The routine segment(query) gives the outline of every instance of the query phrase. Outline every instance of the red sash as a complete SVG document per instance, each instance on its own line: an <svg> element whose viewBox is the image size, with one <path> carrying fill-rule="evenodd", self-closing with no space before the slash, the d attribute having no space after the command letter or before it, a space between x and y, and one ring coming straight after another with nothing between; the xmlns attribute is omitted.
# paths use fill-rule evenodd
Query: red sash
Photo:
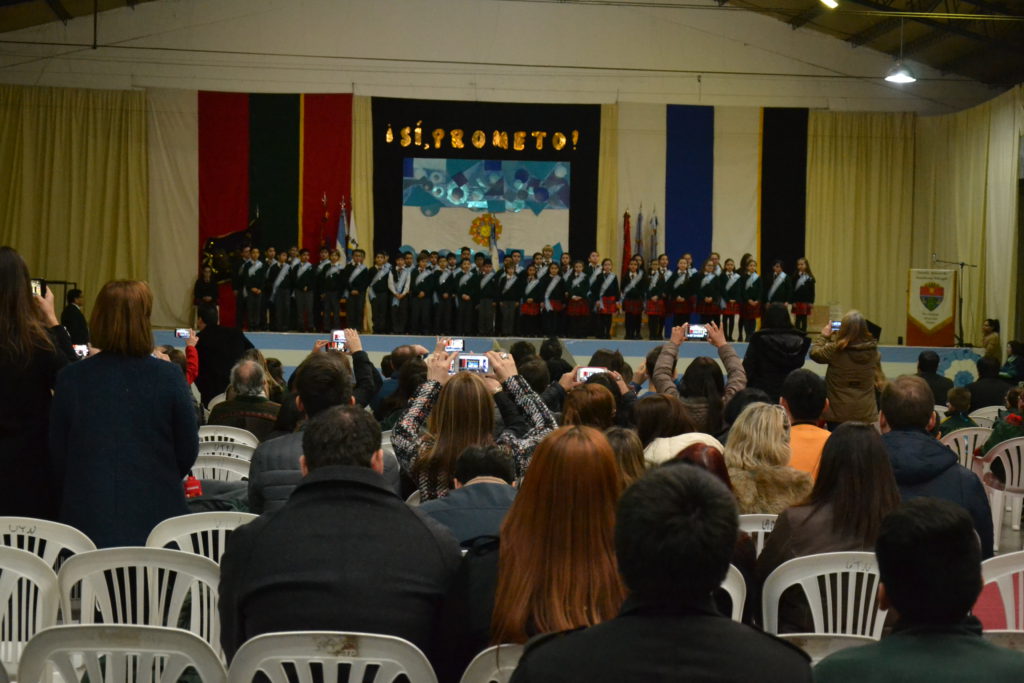
<svg viewBox="0 0 1024 683"><path fill-rule="evenodd" d="M759 318L761 313L761 307L760 303L756 303L752 306L747 303L743 303L741 309L741 317L746 320L755 320Z"/></svg>
<svg viewBox="0 0 1024 683"><path fill-rule="evenodd" d="M642 315L644 308L644 301L639 299L625 299L622 304L623 310L626 314L635 315Z"/></svg>
<svg viewBox="0 0 1024 683"><path fill-rule="evenodd" d="M613 315L617 310L618 299L614 296L605 296L601 298L600 305L600 313L606 315Z"/></svg>
<svg viewBox="0 0 1024 683"><path fill-rule="evenodd" d="M536 316L540 314L541 303L534 301L536 302L525 302L520 305L520 315L532 316Z"/></svg>
<svg viewBox="0 0 1024 683"><path fill-rule="evenodd" d="M568 315L574 317L587 316L590 312L590 302L586 299L580 299L578 300L570 300L568 304Z"/></svg>
<svg viewBox="0 0 1024 683"><path fill-rule="evenodd" d="M726 303L726 305L722 312L726 315L739 315L741 311L741 307L739 301L731 301Z"/></svg>
<svg viewBox="0 0 1024 683"><path fill-rule="evenodd" d="M657 300L648 300L646 304L646 311L649 316L664 316L665 310L665 300L660 298Z"/></svg>
<svg viewBox="0 0 1024 683"><path fill-rule="evenodd" d="M812 314L813 304L804 302L796 302L792 304L792 313L795 315L808 316Z"/></svg>

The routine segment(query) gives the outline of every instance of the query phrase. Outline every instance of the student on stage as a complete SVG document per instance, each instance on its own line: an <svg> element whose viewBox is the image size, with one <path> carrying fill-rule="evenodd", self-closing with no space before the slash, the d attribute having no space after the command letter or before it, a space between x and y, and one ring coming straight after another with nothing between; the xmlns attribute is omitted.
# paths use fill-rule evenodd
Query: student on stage
<svg viewBox="0 0 1024 683"><path fill-rule="evenodd" d="M543 262L546 270L553 262L553 247L550 245L544 245L541 250Z"/></svg>
<svg viewBox="0 0 1024 683"><path fill-rule="evenodd" d="M347 327L362 333L367 290L373 276L365 264L365 251L361 249L355 249L352 253L352 263L346 266L341 282L347 292L346 301L346 315ZM331 255L332 263L334 260L334 251Z"/></svg>
<svg viewBox="0 0 1024 683"><path fill-rule="evenodd" d="M474 264L472 270L476 273L480 273L484 262L487 256L484 252L477 251L474 257Z"/></svg>
<svg viewBox="0 0 1024 683"><path fill-rule="evenodd" d="M343 266L341 262L341 252L336 249L329 252L329 256L325 268L321 269L318 263L316 276L318 289L321 293L320 298L323 311L323 331L329 331L343 328L340 313L340 298L346 294L348 273L352 270L352 265ZM347 324L343 327L353 327Z"/></svg>
<svg viewBox="0 0 1024 683"><path fill-rule="evenodd" d="M521 275L525 269L522 263L523 253L522 249L516 249L511 251L511 254L515 271L517 275Z"/></svg>
<svg viewBox="0 0 1024 683"><path fill-rule="evenodd" d="M519 313L519 335L527 337L540 337L540 322L544 291L541 286L542 281L538 274L538 266L534 262L526 267L525 276L522 280L522 288L521 303Z"/></svg>
<svg viewBox="0 0 1024 683"><path fill-rule="evenodd" d="M201 273L194 286L193 291L193 301L197 311L204 308L217 308L219 301L219 284L212 278L212 267L208 265L204 265L201 270Z"/></svg>
<svg viewBox="0 0 1024 683"><path fill-rule="evenodd" d="M464 337L474 335L476 323L476 284L475 280L476 276L472 269L472 265L469 259L463 259L460 264L460 271L458 275L456 286L457 316L457 328L458 334Z"/></svg>
<svg viewBox="0 0 1024 683"><path fill-rule="evenodd" d="M514 259L510 259L505 265L504 269L498 279L498 296L499 306L500 336L509 337L516 335L516 316L523 289L523 278L516 271L516 265Z"/></svg>
<svg viewBox="0 0 1024 683"><path fill-rule="evenodd" d="M811 314L815 298L815 281L808 262L806 258L802 257L796 261L796 279L791 293L792 307L792 312L795 317L795 327L802 331L807 332L807 318Z"/></svg>
<svg viewBox="0 0 1024 683"><path fill-rule="evenodd" d="M270 273L276 273L270 282L271 288L270 294L273 307L273 331L287 331L291 318L292 291L294 282L292 265L288 261L287 251L283 250L277 254L277 270Z"/></svg>
<svg viewBox="0 0 1024 683"><path fill-rule="evenodd" d="M431 251L429 254L429 263L428 268L433 272L437 271L441 267L440 263L441 259L440 253L437 251Z"/></svg>
<svg viewBox="0 0 1024 683"><path fill-rule="evenodd" d="M720 254L717 252L711 252L709 259L713 262L714 266L714 273L717 275L721 275L722 271L721 260Z"/></svg>
<svg viewBox="0 0 1024 683"><path fill-rule="evenodd" d="M370 300L373 329L373 334L383 334L388 332L390 301L389 277L391 270L391 266L388 262L388 255L384 252L376 252L374 259L374 266L370 270L370 279L367 289Z"/></svg>
<svg viewBox="0 0 1024 683"><path fill-rule="evenodd" d="M625 315L625 340L641 340L641 327L645 301L647 276L639 268L640 264L637 259L631 259L628 265L628 271L623 281L620 297L620 302Z"/></svg>
<svg viewBox="0 0 1024 683"><path fill-rule="evenodd" d="M428 335L432 329L431 315L433 303L433 296L436 280L435 276L429 267L430 252L421 251L417 258L417 267L411 271L409 312L410 317L407 334Z"/></svg>
<svg viewBox="0 0 1024 683"><path fill-rule="evenodd" d="M680 258L677 263L677 269L670 277L668 281L668 299L671 303L671 311L673 315L673 327L689 323L691 313L690 296L692 284L688 268L688 263L685 258Z"/></svg>
<svg viewBox="0 0 1024 683"><path fill-rule="evenodd" d="M573 261L570 252L562 252L559 263L559 274L562 276L563 280L567 280L569 275L573 272Z"/></svg>
<svg viewBox="0 0 1024 683"><path fill-rule="evenodd" d="M447 255L446 259L439 261L439 265L444 264L436 275L435 292L435 297L437 301L436 332L441 335L451 335L456 333L455 326L455 317L458 275L455 266L456 257L453 251Z"/></svg>
<svg viewBox="0 0 1024 683"><path fill-rule="evenodd" d="M584 271L593 286L593 284L597 277L602 271L601 259L598 251L592 251L589 255Z"/></svg>
<svg viewBox="0 0 1024 683"><path fill-rule="evenodd" d="M613 315L618 311L619 289L618 280L613 271L613 260L605 258L602 262L602 272L595 280L592 290L592 297L595 301L594 308L595 313L594 318L598 320L596 337L603 339L610 339L610 333Z"/></svg>
<svg viewBox="0 0 1024 683"><path fill-rule="evenodd" d="M240 260L233 270L232 275L232 286L235 296L236 328L242 329L245 325L246 319L246 297L247 291L244 283L247 272L250 265L251 247L247 245L242 247L240 254Z"/></svg>
<svg viewBox="0 0 1024 683"><path fill-rule="evenodd" d="M757 322L761 313L761 301L763 294L763 284L757 271L758 262L750 257L747 262L747 270L742 282L741 323L739 341L743 341L745 336L747 342L751 339L756 329Z"/></svg>
<svg viewBox="0 0 1024 683"><path fill-rule="evenodd" d="M657 261L659 269L664 279L669 282L674 272L669 267L669 257L667 253L658 254Z"/></svg>
<svg viewBox="0 0 1024 683"><path fill-rule="evenodd" d="M724 268L720 278L722 290L721 303L723 328L728 342L732 342L735 328L736 316L740 315L740 301L742 297L742 288L741 277L735 270L735 262L731 258L724 261Z"/></svg>
<svg viewBox="0 0 1024 683"><path fill-rule="evenodd" d="M568 324L567 329L568 336L572 338L585 338L590 334L591 328L590 320L592 305L590 295L591 290L589 278L585 272L583 262L578 260L573 263L573 271L568 280L567 287L569 296L567 311Z"/></svg>
<svg viewBox="0 0 1024 683"><path fill-rule="evenodd" d="M296 307L296 316L297 328L303 332L309 332L313 330L313 303L315 292L315 273L313 265L309 260L309 249L300 249L299 254L299 262L295 271L294 287Z"/></svg>
<svg viewBox="0 0 1024 683"><path fill-rule="evenodd" d="M277 260L277 253L275 247L266 247L264 263L266 275L266 285L263 289L259 323L259 328L265 330L276 329L276 316L273 303L273 289L283 265Z"/></svg>
<svg viewBox="0 0 1024 683"><path fill-rule="evenodd" d="M405 264L412 253L403 253L395 257L395 266L389 275L389 282L388 287L391 294L390 319L390 329L393 334L406 334L409 312L409 296L411 288L411 281L412 269Z"/></svg>
<svg viewBox="0 0 1024 683"><path fill-rule="evenodd" d="M720 303L722 292L720 274L715 273L715 261L710 257L704 264L703 273L699 276L697 288L698 311L702 325L713 322L717 325L719 321Z"/></svg>
<svg viewBox="0 0 1024 683"><path fill-rule="evenodd" d="M266 268L260 258L260 250L254 246L250 251L250 262L244 278L244 287L246 291L246 313L250 332L260 330L260 319L262 308L262 293L266 285Z"/></svg>
<svg viewBox="0 0 1024 683"><path fill-rule="evenodd" d="M547 274L543 279L540 285L543 294L542 321L543 330L546 337L554 337L558 336L562 318L564 313L567 290L564 279L560 274L560 264L556 262L550 262Z"/></svg>
<svg viewBox="0 0 1024 683"><path fill-rule="evenodd" d="M319 251L319 259L315 267L314 286L314 307L313 314L315 322L313 326L315 330L327 331L335 328L327 327L324 303L326 291L326 278L327 270L331 267L330 250L326 247L322 246ZM342 263L342 268L346 264Z"/></svg>
<svg viewBox="0 0 1024 683"><path fill-rule="evenodd" d="M787 275L784 271L782 260L777 260L773 262L772 271L772 275L766 286L767 288L764 299L766 304L775 303L779 303L788 304L791 300L791 284Z"/></svg>
<svg viewBox="0 0 1024 683"><path fill-rule="evenodd" d="M495 327L495 317L497 302L499 294L498 287L498 276L493 267L493 263L490 258L486 258L481 266L481 270L476 279L477 319L477 334L483 336L493 336Z"/></svg>
<svg viewBox="0 0 1024 683"><path fill-rule="evenodd" d="M646 311L648 318L649 340L664 340L664 320L666 313L666 299L668 295L668 285L661 273L659 264L656 260L650 267L647 282L646 292L647 296Z"/></svg>

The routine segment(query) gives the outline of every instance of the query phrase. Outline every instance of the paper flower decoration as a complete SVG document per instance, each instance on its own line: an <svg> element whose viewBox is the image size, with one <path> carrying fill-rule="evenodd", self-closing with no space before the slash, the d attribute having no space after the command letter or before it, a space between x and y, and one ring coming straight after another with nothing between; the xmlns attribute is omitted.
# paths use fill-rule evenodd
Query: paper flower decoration
<svg viewBox="0 0 1024 683"><path fill-rule="evenodd" d="M489 213L484 213L474 219L469 229L469 234L473 241L482 246L488 246L493 233L496 242L501 236L502 232L502 226L496 217Z"/></svg>

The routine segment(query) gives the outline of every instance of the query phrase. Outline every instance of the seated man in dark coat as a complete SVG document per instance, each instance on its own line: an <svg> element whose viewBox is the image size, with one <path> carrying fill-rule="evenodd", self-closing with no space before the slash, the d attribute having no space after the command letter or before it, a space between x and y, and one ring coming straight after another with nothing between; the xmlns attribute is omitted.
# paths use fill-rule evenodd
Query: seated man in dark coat
<svg viewBox="0 0 1024 683"><path fill-rule="evenodd" d="M934 683L938 681L984 681L988 683L1013 683L1024 679L1024 654L996 646L983 639L981 623L969 614L982 588L981 552L970 517L963 509L946 501L931 499L916 499L891 512L883 521L875 548L880 576L879 604L896 612L898 620L892 634L877 643L844 650L827 657L815 667L815 681L822 683Z"/></svg>
<svg viewBox="0 0 1024 683"><path fill-rule="evenodd" d="M976 475L960 465L954 452L930 435L936 422L932 393L926 382L918 376L903 375L888 383L882 393L880 419L883 437L902 499L906 501L919 497L929 497L945 499L964 507L972 517L981 542L983 557L988 558L993 555L993 527L991 511L984 488Z"/></svg>
<svg viewBox="0 0 1024 683"><path fill-rule="evenodd" d="M211 411L206 424L230 426L245 429L262 441L273 432L281 405L267 399L265 374L261 365L255 361L245 360L236 364L231 370L231 385L234 391L234 398L217 404Z"/></svg>
<svg viewBox="0 0 1024 683"><path fill-rule="evenodd" d="M1003 406L1007 391L1013 387L1011 383L999 377L999 362L992 358L982 357L976 363L979 376L978 380L968 385L967 389L971 392L971 400L970 411L972 412L981 408L993 406Z"/></svg>
<svg viewBox="0 0 1024 683"><path fill-rule="evenodd" d="M441 601L460 561L460 548L448 531L401 500L384 482L380 427L370 414L358 407L347 405L327 408L310 421L302 435L302 481L283 507L233 531L229 538L221 565L220 599L221 643L229 660L247 639L268 632L317 630L366 632L391 635L406 639L428 653Z"/></svg>
<svg viewBox="0 0 1024 683"><path fill-rule="evenodd" d="M454 487L447 496L425 502L419 506L420 510L448 528L462 545L467 545L474 539L484 536L498 536L501 525L515 497L513 483L515 479L514 466L510 457L496 446L484 447L468 447L457 459L453 473Z"/></svg>
<svg viewBox="0 0 1024 683"><path fill-rule="evenodd" d="M195 347L199 357L200 371L195 383L200 392L203 405L207 405L211 399L226 391L229 383L231 369L241 358L244 352L254 346L240 329L218 325L218 314L216 308L208 307L198 310L198 340Z"/></svg>
<svg viewBox="0 0 1024 683"><path fill-rule="evenodd" d="M61 315L61 323L68 332L74 345L84 345L89 343L89 331L87 322L82 309L84 302L84 297L81 289L72 289L67 292L67 304Z"/></svg>
<svg viewBox="0 0 1024 683"><path fill-rule="evenodd" d="M940 360L938 354L933 351L924 351L919 355L917 367L917 376L925 380L933 394L934 405L941 405L945 404L948 391L954 387L953 381L942 375L938 374L937 370Z"/></svg>
<svg viewBox="0 0 1024 683"><path fill-rule="evenodd" d="M738 535L737 509L732 493L716 477L697 467L679 466L650 471L627 489L620 500L616 518L615 543L619 570L630 593L617 618L581 631L541 636L530 642L512 678L512 683L525 683L574 680L595 683L633 681L746 681L799 683L812 681L808 657L794 646L721 615L716 611L711 595L725 577Z"/></svg>

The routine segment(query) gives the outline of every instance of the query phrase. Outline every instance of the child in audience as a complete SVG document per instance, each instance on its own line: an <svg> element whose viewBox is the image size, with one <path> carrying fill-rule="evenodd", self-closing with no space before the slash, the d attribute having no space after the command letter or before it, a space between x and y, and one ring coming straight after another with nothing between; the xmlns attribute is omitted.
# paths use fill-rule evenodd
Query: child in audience
<svg viewBox="0 0 1024 683"><path fill-rule="evenodd" d="M936 436L940 438L959 429L974 428L978 426L968 415L970 406L971 394L969 390L963 387L955 387L947 392L947 410L945 419L940 423L936 431Z"/></svg>

